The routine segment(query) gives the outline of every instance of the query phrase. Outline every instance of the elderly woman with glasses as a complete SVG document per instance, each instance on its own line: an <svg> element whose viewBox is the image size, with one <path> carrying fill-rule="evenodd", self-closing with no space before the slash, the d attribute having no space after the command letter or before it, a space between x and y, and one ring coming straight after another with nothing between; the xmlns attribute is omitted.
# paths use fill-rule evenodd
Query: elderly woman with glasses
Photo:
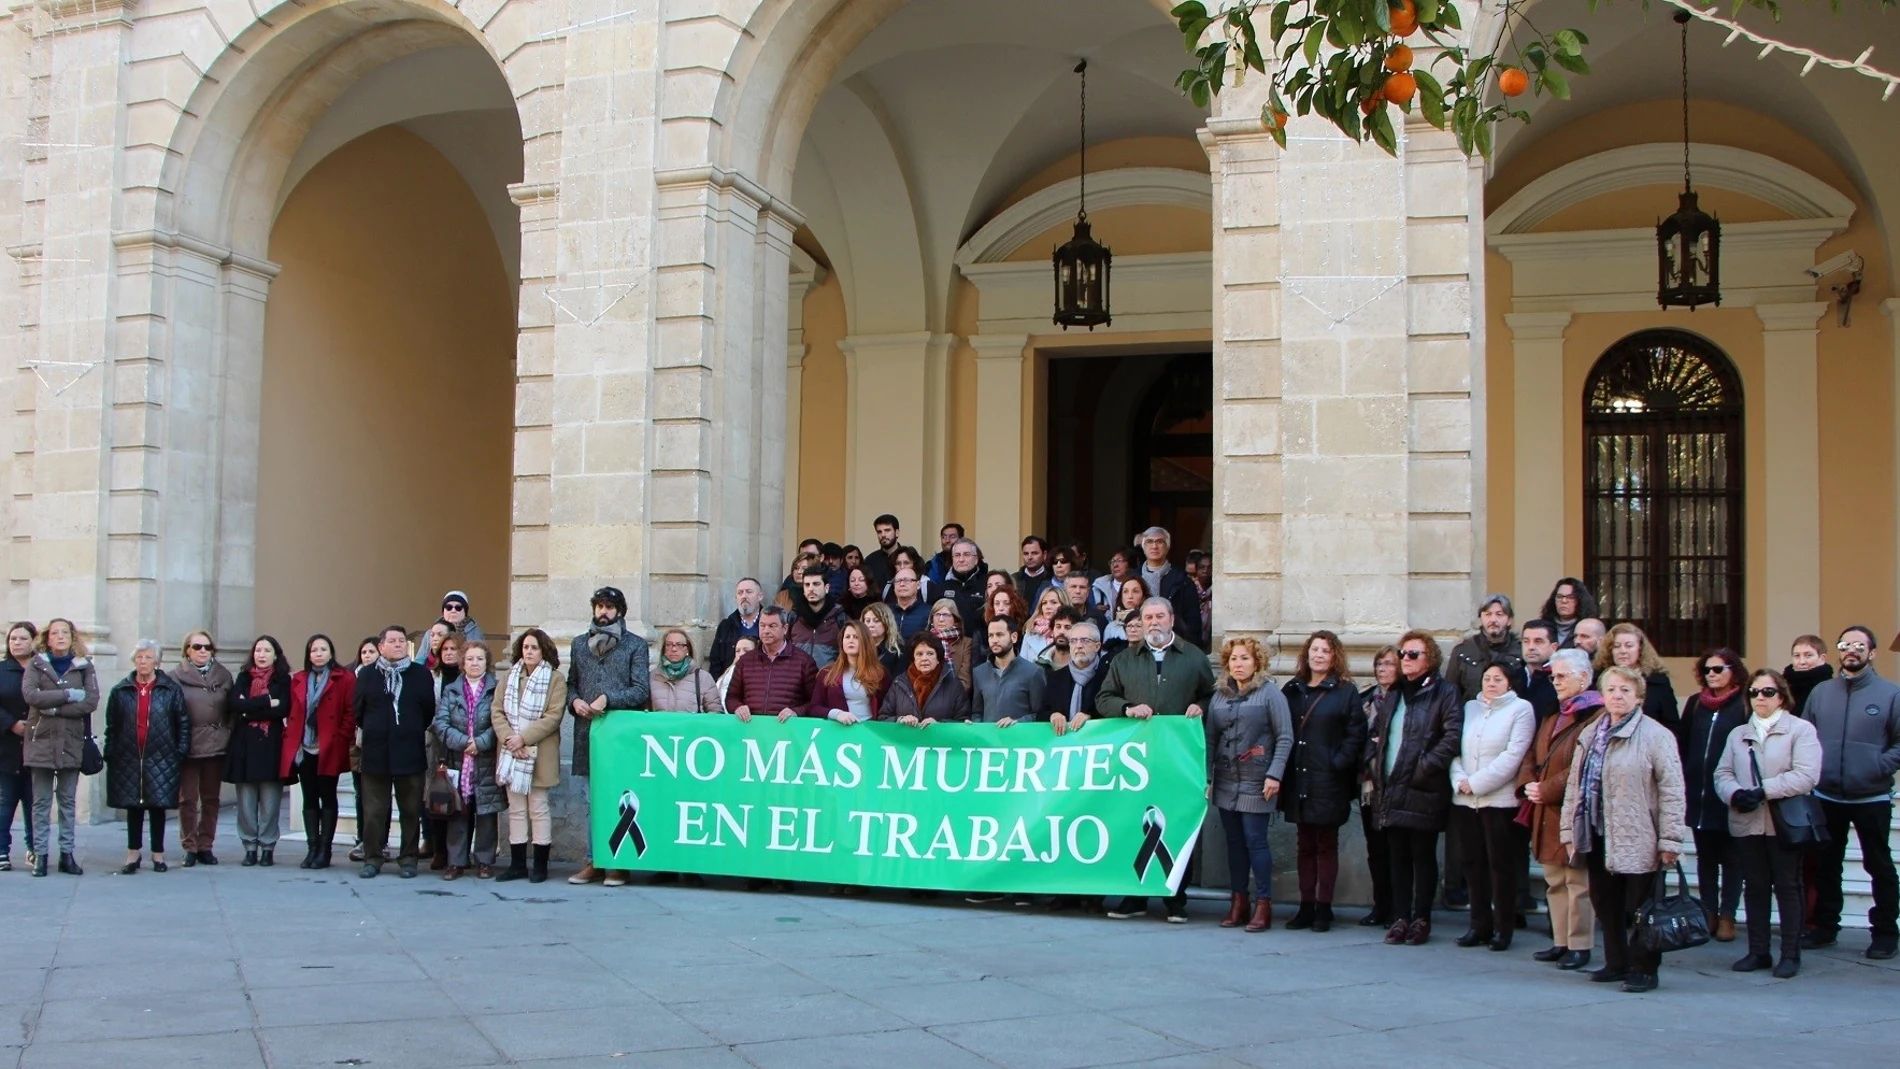
<svg viewBox="0 0 1900 1069"><path fill-rule="evenodd" d="M1730 734L1745 723L1750 714L1742 683L1749 677L1740 655L1730 648L1716 648L1705 653L1696 661L1695 674L1702 689L1685 701L1676 735L1687 794L1686 824L1693 830L1700 898L1709 914L1715 940L1727 943L1735 938L1735 920L1743 888L1741 866L1733 854L1727 805L1715 788L1715 773Z"/></svg>

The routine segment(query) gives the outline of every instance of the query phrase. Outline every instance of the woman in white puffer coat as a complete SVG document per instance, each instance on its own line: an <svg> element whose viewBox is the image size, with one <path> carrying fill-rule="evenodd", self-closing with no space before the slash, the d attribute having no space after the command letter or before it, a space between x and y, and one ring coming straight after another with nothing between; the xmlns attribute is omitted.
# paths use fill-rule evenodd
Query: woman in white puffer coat
<svg viewBox="0 0 1900 1069"><path fill-rule="evenodd" d="M1536 731L1534 707L1513 692L1506 666L1493 663L1482 672L1481 694L1465 706L1459 755L1449 765L1453 791L1450 831L1461 840L1467 886L1470 891L1470 928L1455 941L1460 948L1487 944L1495 952L1509 949L1514 931L1517 882L1526 865L1527 828L1515 820L1520 804L1517 785L1518 772Z"/></svg>

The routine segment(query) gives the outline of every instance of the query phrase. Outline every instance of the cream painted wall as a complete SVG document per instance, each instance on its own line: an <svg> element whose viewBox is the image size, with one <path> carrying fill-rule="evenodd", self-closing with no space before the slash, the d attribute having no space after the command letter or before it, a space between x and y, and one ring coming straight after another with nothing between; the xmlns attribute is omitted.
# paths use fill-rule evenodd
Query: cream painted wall
<svg viewBox="0 0 1900 1069"><path fill-rule="evenodd" d="M474 616L497 634L506 631L513 397L514 303L493 234L475 197L447 159L420 137L398 127L385 127L353 140L315 166L288 197L273 229L270 254L283 270L272 286L267 314L258 518L257 625L296 652L312 631L325 631L346 647L387 622L419 628L435 618L442 593L454 587L468 591Z"/></svg>
<svg viewBox="0 0 1900 1069"><path fill-rule="evenodd" d="M849 334L842 289L836 272L831 272L821 284L811 288L804 300L803 337L808 350L804 359L799 426L795 430L800 436L798 499L795 503L798 536L843 542L858 541L845 532L847 381L845 359L837 343ZM861 548L873 548L875 542L859 541Z"/></svg>
<svg viewBox="0 0 1900 1069"><path fill-rule="evenodd" d="M1821 535L1821 619L1798 624L1829 635L1856 619L1885 628L1895 617L1892 322L1879 313L1879 302L1892 292L1885 240L1864 196L1837 162L1795 131L1751 112L1718 102L1696 101L1696 140L1754 151L1804 169L1856 202L1850 228L1818 250L1823 258L1852 247L1868 260L1862 290L1846 328L1831 311L1820 320L1818 342ZM1769 562L1761 549L1776 506L1762 497L1764 442L1769 399L1763 397L1762 324L1750 309L1701 309L1692 314L1657 312L1577 315L1564 333L1566 502L1564 561L1573 573L1582 567L1581 456L1581 390L1591 367L1607 345L1636 330L1666 326L1697 331L1725 349L1741 370L1746 401L1748 646L1742 651L1750 663L1785 664L1787 650L1766 648L1764 589ZM1607 109L1542 137L1498 173L1486 188L1487 205L1497 207L1535 178L1563 164L1622 145L1669 141L1680 136L1680 112L1666 100ZM1512 334L1503 319L1511 307L1511 266L1501 255L1487 253L1487 359L1489 439L1512 442L1514 376ZM1539 227L1540 231L1654 226L1657 215L1673 209L1673 188L1610 193L1571 207ZM1488 521L1488 566L1493 588L1520 588L1514 572L1513 485L1518 459L1508 448L1492 450L1486 476L1493 506ZM1773 208L1745 196L1714 189L1703 192L1703 204L1732 223L1778 218ZM1817 288L1815 300L1831 300L1827 290Z"/></svg>

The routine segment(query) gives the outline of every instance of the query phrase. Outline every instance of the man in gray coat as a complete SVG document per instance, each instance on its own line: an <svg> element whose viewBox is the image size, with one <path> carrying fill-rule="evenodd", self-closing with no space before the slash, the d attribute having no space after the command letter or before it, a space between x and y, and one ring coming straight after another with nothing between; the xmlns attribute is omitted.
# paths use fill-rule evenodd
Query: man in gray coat
<svg viewBox="0 0 1900 1069"><path fill-rule="evenodd" d="M1015 654L1020 637L1017 625L1011 617L1000 616L987 624L987 640L992 660L976 664L972 672L972 721L1007 727L1017 722L1034 720L1043 707L1046 679L1045 672L1034 663Z"/></svg>
<svg viewBox="0 0 1900 1069"><path fill-rule="evenodd" d="M648 642L625 627L626 600L619 589L608 586L598 589L591 598L592 625L586 633L575 638L570 649L568 691L575 727L571 773L582 778L590 775L589 729L592 722L614 711L643 709L650 699ZM597 869L590 858L568 883L585 884L602 877L606 886L623 886L627 881L626 871Z"/></svg>
<svg viewBox="0 0 1900 1069"><path fill-rule="evenodd" d="M1842 880L1848 830L1852 827L1862 848L1862 865L1871 881L1874 906L1869 912L1871 943L1864 956L1878 961L1893 958L1900 947L1900 889L1889 845L1894 775L1900 768L1900 687L1880 677L1871 664L1876 641L1870 627L1855 625L1843 630L1838 640L1840 675L1815 686L1801 715L1816 727L1823 757L1819 782L1813 793L1827 814L1830 839L1817 853L1815 927L1802 938L1803 948L1825 947L1836 943L1843 906Z"/></svg>

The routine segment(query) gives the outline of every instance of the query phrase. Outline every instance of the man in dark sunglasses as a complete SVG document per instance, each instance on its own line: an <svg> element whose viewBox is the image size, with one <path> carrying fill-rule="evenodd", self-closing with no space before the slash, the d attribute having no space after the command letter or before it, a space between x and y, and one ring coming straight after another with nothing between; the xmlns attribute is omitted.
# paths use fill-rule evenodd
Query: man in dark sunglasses
<svg viewBox="0 0 1900 1069"><path fill-rule="evenodd" d="M1836 943L1843 906L1842 881L1848 830L1851 826L1862 848L1862 865L1871 882L1874 904L1868 915L1872 932L1866 957L1877 960L1892 959L1900 947L1900 889L1889 845L1894 774L1900 770L1900 687L1878 675L1873 665L1875 638L1869 627L1854 625L1842 631L1837 642L1840 675L1814 687L1802 715L1815 725L1824 752L1820 780L1814 792L1827 815L1830 841L1818 850L1814 928L1802 938L1803 948L1825 947Z"/></svg>

